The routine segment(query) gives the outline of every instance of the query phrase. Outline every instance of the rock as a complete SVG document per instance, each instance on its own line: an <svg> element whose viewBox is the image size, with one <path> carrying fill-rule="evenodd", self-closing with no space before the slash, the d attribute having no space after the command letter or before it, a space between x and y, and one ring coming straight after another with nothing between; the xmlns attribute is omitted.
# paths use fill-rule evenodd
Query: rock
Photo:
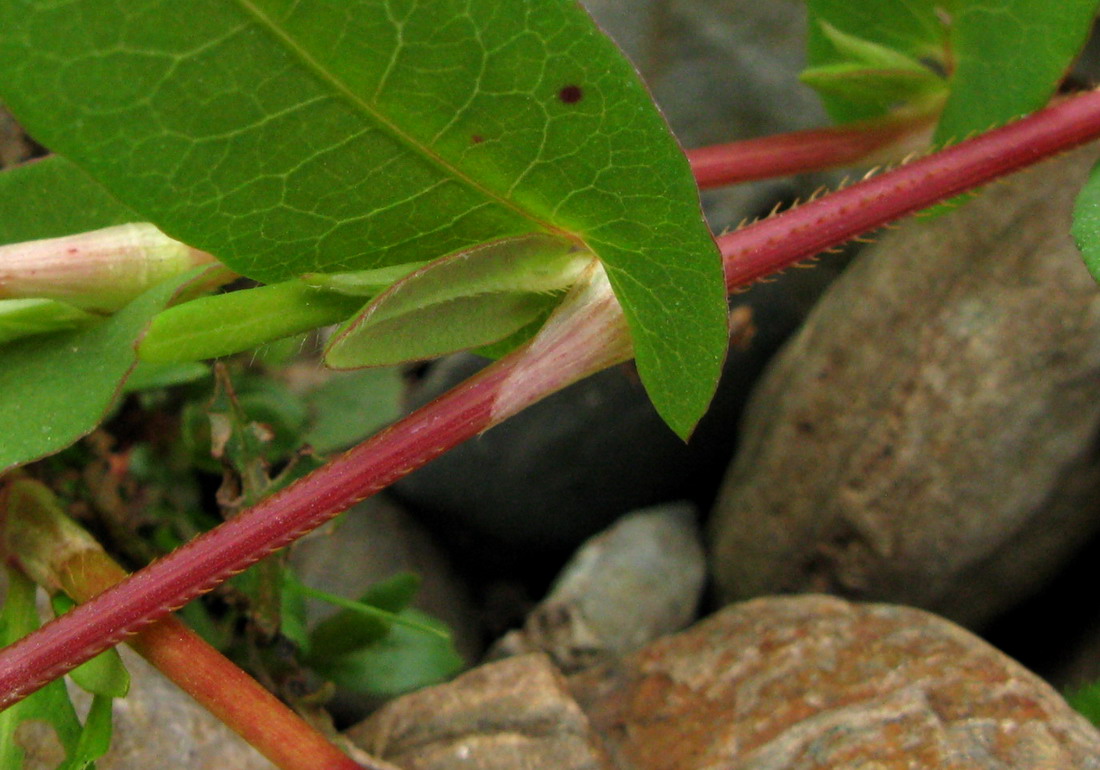
<svg viewBox="0 0 1100 770"><path fill-rule="evenodd" d="M640 651L563 679L547 657L536 653L487 664L449 683L401 697L346 733L361 748L407 770L589 768L596 770L839 770L912 767L1005 770L1100 769L1100 734L1039 678L963 629L923 611L890 605L859 605L828 596L759 599L727 608L685 632L656 641Z"/></svg>
<svg viewBox="0 0 1100 770"><path fill-rule="evenodd" d="M1097 153L1095 146L999 184L958 211L931 221L917 221L890 233L855 262L829 292L759 384L746 419L741 450L712 515L713 572L725 601L781 592L823 591L925 607L970 625L980 625L1037 589L1100 523L1100 460L1095 451L1100 425L1100 290L1086 271L1067 231L1073 198Z"/></svg>
<svg viewBox="0 0 1100 770"><path fill-rule="evenodd" d="M629 514L606 531L586 542L563 569L547 597L530 613L523 628L509 633L499 641L490 655L496 657L544 650L563 672L576 671L614 655L633 652L653 640L684 628L694 617L704 584L706 568L693 506L681 502Z"/></svg>
<svg viewBox="0 0 1100 770"><path fill-rule="evenodd" d="M683 633L658 641L614 666L600 667L570 677L570 687L600 736L616 768L635 770L850 770L854 768L974 768L1031 770L1100 768L1100 733L1039 678L961 628L922 611L897 606L853 604L828 596L759 599L730 607Z"/></svg>
<svg viewBox="0 0 1100 770"><path fill-rule="evenodd" d="M569 694L564 679L544 654L530 654L488 664L461 676L450 683L425 689L397 699L345 734L360 747L407 770L451 770L458 767L479 770L611 770L590 728L588 720Z"/></svg>

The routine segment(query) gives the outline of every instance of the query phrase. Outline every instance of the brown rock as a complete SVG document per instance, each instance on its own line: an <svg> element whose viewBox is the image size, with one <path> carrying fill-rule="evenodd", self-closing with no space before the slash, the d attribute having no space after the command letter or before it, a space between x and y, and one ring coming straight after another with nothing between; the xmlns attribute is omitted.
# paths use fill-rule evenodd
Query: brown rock
<svg viewBox="0 0 1100 770"><path fill-rule="evenodd" d="M712 517L713 571L726 601L784 592L827 592L921 606L968 624L982 623L1037 589L1100 522L1100 462L1094 443L1100 429L1100 290L1086 271L1068 233L1072 201L1097 152L1094 146L997 185L958 211L935 220L913 222L889 234L856 261L819 304L804 327L779 356L753 396L740 451Z"/></svg>
<svg viewBox="0 0 1100 770"><path fill-rule="evenodd" d="M1044 770L1100 768L1100 734L1043 681L963 629L922 611L889 605L856 605L827 596L759 599L730 607L691 629L655 643L612 668L595 669L572 676L569 684L620 770L897 770L917 768Z"/></svg>
<svg viewBox="0 0 1100 770"><path fill-rule="evenodd" d="M397 699L346 732L348 737L367 751L407 770L602 770L611 770L583 712L573 700L561 675L544 654L530 654L510 658L475 669L449 683L425 689Z"/></svg>

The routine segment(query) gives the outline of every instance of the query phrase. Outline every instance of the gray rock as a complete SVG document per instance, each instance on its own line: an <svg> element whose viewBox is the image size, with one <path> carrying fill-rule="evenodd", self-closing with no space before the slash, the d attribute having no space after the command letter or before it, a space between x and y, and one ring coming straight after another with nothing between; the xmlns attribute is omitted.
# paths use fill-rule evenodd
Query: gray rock
<svg viewBox="0 0 1100 770"><path fill-rule="evenodd" d="M476 770L611 770L587 719L570 695L562 676L544 655L530 654L488 664L463 675L448 684L428 688L397 699L346 732L347 737L370 753L408 770L451 770L456 767Z"/></svg>
<svg viewBox="0 0 1100 770"><path fill-rule="evenodd" d="M888 605L860 605L822 596L760 599L729 607L687 631L659 641L613 666L599 667L570 677L570 687L600 736L616 768L640 770L848 770L855 768L946 768L998 770L1100 769L1100 733L1039 678L963 629L923 611Z"/></svg>
<svg viewBox="0 0 1100 770"><path fill-rule="evenodd" d="M680 503L653 508L628 515L607 530L585 543L564 568L547 597L530 613L523 628L505 635L490 654L495 657L534 651L545 651L564 672L576 671L608 657L635 651L654 639L684 628L695 616L705 577L704 555L695 521L698 514L691 505Z"/></svg>
<svg viewBox="0 0 1100 770"><path fill-rule="evenodd" d="M1098 150L1093 147L1009 180L956 212L933 221L917 221L887 235L848 269L771 367L754 396L740 454L713 514L713 571L726 601L779 592L822 591L917 605L973 625L984 622L1038 588L1100 523L1100 460L1094 451L1100 420L1100 290L1084 268L1067 231L1073 198Z"/></svg>

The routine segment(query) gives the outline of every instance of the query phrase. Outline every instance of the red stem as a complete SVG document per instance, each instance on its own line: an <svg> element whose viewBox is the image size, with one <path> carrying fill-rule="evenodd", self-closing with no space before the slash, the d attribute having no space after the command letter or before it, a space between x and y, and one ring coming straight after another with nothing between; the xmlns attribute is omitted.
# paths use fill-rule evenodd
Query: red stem
<svg viewBox="0 0 1100 770"><path fill-rule="evenodd" d="M489 427L497 387L523 357L520 350L297 483L198 538L107 591L0 652L0 708L10 704L191 599L463 441ZM1091 92L912 164L720 238L730 288L736 287L935 202L1100 136L1100 92Z"/></svg>
<svg viewBox="0 0 1100 770"><path fill-rule="evenodd" d="M817 129L799 131L688 150L687 154L699 188L703 189L863 163L892 147L900 147L913 137L923 133L933 125L937 115L930 113L914 116L901 116Z"/></svg>
<svg viewBox="0 0 1100 770"><path fill-rule="evenodd" d="M1100 91L1093 91L1058 103L1029 116L883 174L717 238L726 268L727 289L731 291L912 213L1098 137L1100 133Z"/></svg>

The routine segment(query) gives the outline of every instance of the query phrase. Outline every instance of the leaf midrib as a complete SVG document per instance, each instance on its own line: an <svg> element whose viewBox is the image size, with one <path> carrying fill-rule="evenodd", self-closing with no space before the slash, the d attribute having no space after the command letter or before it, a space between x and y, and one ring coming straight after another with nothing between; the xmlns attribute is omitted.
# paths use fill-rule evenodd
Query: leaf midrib
<svg viewBox="0 0 1100 770"><path fill-rule="evenodd" d="M547 221L510 199L487 187L417 140L359 96L350 88L316 61L309 52L250 0L236 0L239 6L256 20L259 25L271 36L286 46L318 78L329 85L355 108L365 113L405 147L420 155L446 174L451 176L498 204L517 213L550 233L577 238L579 234L570 232Z"/></svg>

